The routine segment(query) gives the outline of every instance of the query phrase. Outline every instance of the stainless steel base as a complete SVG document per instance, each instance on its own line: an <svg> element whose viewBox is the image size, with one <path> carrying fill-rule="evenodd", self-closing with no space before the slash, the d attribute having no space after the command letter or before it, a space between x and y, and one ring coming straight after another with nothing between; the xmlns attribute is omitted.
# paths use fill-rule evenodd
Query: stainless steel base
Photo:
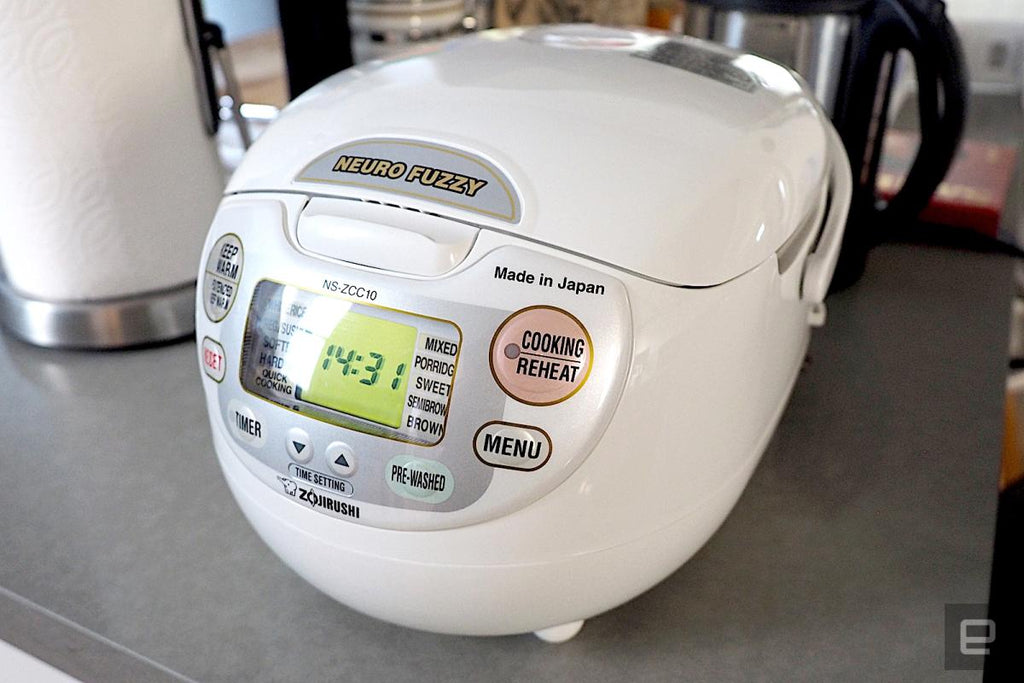
<svg viewBox="0 0 1024 683"><path fill-rule="evenodd" d="M23 340L35 345L46 347L94 349L114 349L175 340L194 333L195 283L191 282L170 289L123 298L87 301L48 301L29 298L13 289L5 277L0 273L0 321L5 329Z"/></svg>

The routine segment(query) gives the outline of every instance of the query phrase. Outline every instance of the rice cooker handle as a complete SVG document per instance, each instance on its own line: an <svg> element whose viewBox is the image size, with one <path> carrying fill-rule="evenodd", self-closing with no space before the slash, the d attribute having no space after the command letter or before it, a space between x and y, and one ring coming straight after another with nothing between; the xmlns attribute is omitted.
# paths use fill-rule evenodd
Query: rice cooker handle
<svg viewBox="0 0 1024 683"><path fill-rule="evenodd" d="M812 305L812 324L821 324L824 319L822 306L830 284L838 259L852 195L852 175L843 143L833 127L826 124L828 155L830 160L829 179L829 205L818 240L805 262L801 292L801 299Z"/></svg>

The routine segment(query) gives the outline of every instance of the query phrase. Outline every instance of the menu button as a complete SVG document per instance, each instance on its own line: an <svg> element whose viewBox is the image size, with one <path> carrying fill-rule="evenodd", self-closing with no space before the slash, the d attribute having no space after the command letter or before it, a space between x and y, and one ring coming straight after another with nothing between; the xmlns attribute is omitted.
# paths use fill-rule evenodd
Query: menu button
<svg viewBox="0 0 1024 683"><path fill-rule="evenodd" d="M551 440L546 432L536 427L498 421L494 421L484 425L475 433L473 447L477 458L489 466L524 471L534 471L545 465L550 458L552 450Z"/></svg>

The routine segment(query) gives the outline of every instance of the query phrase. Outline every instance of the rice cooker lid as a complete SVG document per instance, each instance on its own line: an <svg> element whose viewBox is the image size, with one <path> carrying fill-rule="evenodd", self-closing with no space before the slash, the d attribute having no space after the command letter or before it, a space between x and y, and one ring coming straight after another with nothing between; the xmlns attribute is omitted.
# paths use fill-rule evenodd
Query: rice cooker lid
<svg viewBox="0 0 1024 683"><path fill-rule="evenodd" d="M228 192L285 191L372 201L433 213L559 248L672 285L709 286L734 278L770 258L821 203L827 169L825 117L797 75L777 64L694 39L652 32L575 25L485 32L422 53L351 69L328 80L295 101L254 145L228 185Z"/></svg>

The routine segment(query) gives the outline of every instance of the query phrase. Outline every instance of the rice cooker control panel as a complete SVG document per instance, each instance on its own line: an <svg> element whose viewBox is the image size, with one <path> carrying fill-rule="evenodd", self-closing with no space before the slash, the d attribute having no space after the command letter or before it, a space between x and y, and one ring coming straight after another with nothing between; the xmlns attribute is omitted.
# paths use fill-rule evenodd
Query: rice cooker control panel
<svg viewBox="0 0 1024 683"><path fill-rule="evenodd" d="M395 529L437 529L465 525L502 515L531 503L565 480L586 458L602 434L620 394L632 349L626 290L617 278L509 237L444 276L426 279L364 267L304 252L295 240L295 224L307 198L297 195L254 194L226 200L215 219L199 290L200 363L223 436L249 470L280 494L319 513L353 523Z"/></svg>

